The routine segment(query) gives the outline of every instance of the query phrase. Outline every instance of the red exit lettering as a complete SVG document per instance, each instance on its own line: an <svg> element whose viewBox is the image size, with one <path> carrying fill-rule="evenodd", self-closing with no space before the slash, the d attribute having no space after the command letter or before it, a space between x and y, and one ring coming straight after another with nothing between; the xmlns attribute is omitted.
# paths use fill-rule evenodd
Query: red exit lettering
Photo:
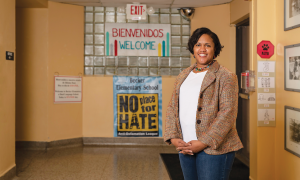
<svg viewBox="0 0 300 180"><path fill-rule="evenodd" d="M142 10L143 6L139 6L131 5L131 15L142 15L143 9Z"/></svg>

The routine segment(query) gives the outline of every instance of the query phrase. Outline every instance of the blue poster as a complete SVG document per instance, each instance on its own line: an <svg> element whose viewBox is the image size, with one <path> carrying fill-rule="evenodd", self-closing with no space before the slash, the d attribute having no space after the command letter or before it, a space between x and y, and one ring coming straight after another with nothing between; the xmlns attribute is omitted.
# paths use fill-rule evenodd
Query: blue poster
<svg viewBox="0 0 300 180"><path fill-rule="evenodd" d="M162 81L161 77L137 76L113 76L113 90L114 112L114 137L162 137Z"/></svg>

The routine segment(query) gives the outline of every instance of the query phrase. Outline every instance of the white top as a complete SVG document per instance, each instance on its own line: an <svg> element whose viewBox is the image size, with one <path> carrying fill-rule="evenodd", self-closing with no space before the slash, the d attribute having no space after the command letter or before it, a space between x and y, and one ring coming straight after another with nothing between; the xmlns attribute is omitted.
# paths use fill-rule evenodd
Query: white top
<svg viewBox="0 0 300 180"><path fill-rule="evenodd" d="M204 78L207 71L203 72L195 73L192 70L185 80L182 84L180 88L179 103L179 115L180 121L183 137L183 141L188 142L192 140L197 140L195 122L196 124L196 115L198 103L198 100L202 83Z"/></svg>

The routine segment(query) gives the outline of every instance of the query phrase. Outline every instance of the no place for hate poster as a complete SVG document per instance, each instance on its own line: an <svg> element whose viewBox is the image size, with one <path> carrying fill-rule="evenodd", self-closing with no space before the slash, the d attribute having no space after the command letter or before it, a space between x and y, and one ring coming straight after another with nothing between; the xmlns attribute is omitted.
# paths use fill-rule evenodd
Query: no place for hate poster
<svg viewBox="0 0 300 180"><path fill-rule="evenodd" d="M113 86L114 115L114 137L161 137L162 135L162 88L161 90L162 82L161 77L154 77L132 76L113 76Z"/></svg>
<svg viewBox="0 0 300 180"><path fill-rule="evenodd" d="M170 43L170 24L144 24L122 23L105 23L105 46L106 50L105 54L108 56L170 56L171 52L170 53L171 48Z"/></svg>

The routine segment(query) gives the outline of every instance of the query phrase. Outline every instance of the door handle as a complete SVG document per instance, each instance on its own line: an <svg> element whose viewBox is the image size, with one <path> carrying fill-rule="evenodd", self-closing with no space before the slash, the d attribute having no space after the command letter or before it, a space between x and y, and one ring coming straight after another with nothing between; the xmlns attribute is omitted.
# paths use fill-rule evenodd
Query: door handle
<svg viewBox="0 0 300 180"><path fill-rule="evenodd" d="M249 96L249 94L241 93L239 93L239 97L243 98L244 99L250 99Z"/></svg>

